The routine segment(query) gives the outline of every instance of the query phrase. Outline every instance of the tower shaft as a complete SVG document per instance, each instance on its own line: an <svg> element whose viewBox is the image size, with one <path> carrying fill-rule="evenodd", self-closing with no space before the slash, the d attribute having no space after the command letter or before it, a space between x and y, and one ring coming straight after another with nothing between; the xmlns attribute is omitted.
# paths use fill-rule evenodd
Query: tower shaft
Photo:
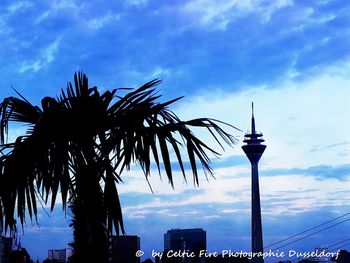
<svg viewBox="0 0 350 263"><path fill-rule="evenodd" d="M259 185L258 170L258 163L251 165L252 179L252 214L251 212L252 220L252 252L255 253L259 253L259 252L263 253L263 247L262 224L261 216L260 197ZM255 258L251 261L254 263L259 263L264 262L262 258L253 257Z"/></svg>

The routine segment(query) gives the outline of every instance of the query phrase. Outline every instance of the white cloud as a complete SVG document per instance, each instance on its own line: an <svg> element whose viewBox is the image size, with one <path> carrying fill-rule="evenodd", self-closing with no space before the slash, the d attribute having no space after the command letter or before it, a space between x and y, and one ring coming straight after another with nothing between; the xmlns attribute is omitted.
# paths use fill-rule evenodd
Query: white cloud
<svg viewBox="0 0 350 263"><path fill-rule="evenodd" d="M30 234L49 233L57 234L58 233L66 233L71 231L71 228L67 227L55 227L51 226L49 227L27 227L25 230L26 234Z"/></svg>
<svg viewBox="0 0 350 263"><path fill-rule="evenodd" d="M269 3L259 0L221 0L217 1L207 0L193 0L188 2L180 8L180 12L191 16L194 20L193 25L201 26L205 27L210 26L216 29L225 29L229 23L239 17L241 17L251 13L259 13L263 20L269 20L272 13L281 8L293 4L293 2L289 0L284 0L272 1Z"/></svg>
<svg viewBox="0 0 350 263"><path fill-rule="evenodd" d="M262 176L260 177L261 185L261 195L262 209L265 214L271 216L277 216L280 214L289 214L294 215L309 211L316 210L323 207L331 207L342 206L346 203L350 203L350 198L346 198L343 191L350 186L350 177L345 182L330 178L323 181L319 181L315 177L298 175L289 175L287 176L280 176L274 177ZM264 206L268 207L264 210Z"/></svg>
<svg viewBox="0 0 350 263"><path fill-rule="evenodd" d="M95 30L99 29L110 23L118 21L120 19L120 15L116 14L112 15L113 14L107 14L107 15L97 18L96 18L89 20L86 22L88 27Z"/></svg>
<svg viewBox="0 0 350 263"><path fill-rule="evenodd" d="M61 39L59 38L53 42L45 48L40 51L39 55L36 59L36 60L30 62L26 61L22 63L19 69L19 73L21 73L25 72L29 70L36 72L46 67L52 63L54 61L56 53L57 53Z"/></svg>
<svg viewBox="0 0 350 263"><path fill-rule="evenodd" d="M126 1L127 5L138 7L143 7L147 6L147 5L149 1L150 0L128 0Z"/></svg>
<svg viewBox="0 0 350 263"><path fill-rule="evenodd" d="M4 17L0 17L0 34L2 35L9 34L12 30L8 24L6 19Z"/></svg>
<svg viewBox="0 0 350 263"><path fill-rule="evenodd" d="M148 79L158 78L160 79L165 78L171 74L169 73L171 73L169 69L163 68L159 66L158 66L154 68L153 72L151 72L150 77Z"/></svg>
<svg viewBox="0 0 350 263"><path fill-rule="evenodd" d="M61 40L59 39L58 39L55 41L46 48L43 50L42 55L43 58L47 58L46 59L45 63L48 64L52 62L53 61L58 50L59 44Z"/></svg>
<svg viewBox="0 0 350 263"><path fill-rule="evenodd" d="M216 212L215 217L233 213L247 214L250 210L246 208L250 206L250 178L249 171L244 175L239 176L235 175L235 167L232 167L231 178L227 176L227 168L223 170L218 169L217 180L214 180L209 183L202 183L198 194L193 193L189 194L177 191L172 194L171 190L166 191L164 185L160 189L164 199L160 197L160 193L154 194L154 198L147 202L143 200L142 203L135 205L123 206L124 213L129 217L145 217L149 214L157 214L167 216L176 216L176 211L189 211L198 215L204 212L215 210L215 207L224 207ZM345 198L344 194L350 186L350 177L343 182L333 178L329 178L322 181L313 176L293 175L268 176L262 171L260 174L260 188L262 208L262 213L271 217L288 214L295 215L325 207L329 209L333 207L340 207L350 202L350 198ZM122 199L132 192L131 189L137 189L140 181L132 181L118 190L122 195ZM201 205L207 206L206 211L202 211ZM130 192L125 192L125 188L129 188ZM170 194L164 198L164 193ZM172 212L169 211L170 207Z"/></svg>
<svg viewBox="0 0 350 263"><path fill-rule="evenodd" d="M9 22L9 18L10 18L19 14L16 13L26 10L34 5L33 4L33 3L29 1L19 1L11 4L6 7L7 12L2 13L0 19L0 35L10 35L6 37L7 40L13 38L10 36L13 31L13 29ZM14 50L17 47L13 47Z"/></svg>
<svg viewBox="0 0 350 263"><path fill-rule="evenodd" d="M74 17L77 20L81 20L81 16L80 13L82 9L83 11L84 5L82 4L77 4L75 1L71 0L58 0L54 1L51 1L48 9L43 11L38 17L35 21L36 24L39 24L54 15L63 11L70 10L71 10L70 14L70 18Z"/></svg>
<svg viewBox="0 0 350 263"><path fill-rule="evenodd" d="M8 6L7 9L8 10L10 14L12 14L18 11L19 10L23 10L28 8L34 5L32 4L34 3L27 1L20 1L15 3L14 3Z"/></svg>
<svg viewBox="0 0 350 263"><path fill-rule="evenodd" d="M39 15L37 19L35 20L35 24L39 24L40 23L50 16L51 12L50 10L46 11L45 11Z"/></svg>
<svg viewBox="0 0 350 263"><path fill-rule="evenodd" d="M73 0L56 0L51 3L51 6L55 9L77 9L78 7L77 3Z"/></svg>

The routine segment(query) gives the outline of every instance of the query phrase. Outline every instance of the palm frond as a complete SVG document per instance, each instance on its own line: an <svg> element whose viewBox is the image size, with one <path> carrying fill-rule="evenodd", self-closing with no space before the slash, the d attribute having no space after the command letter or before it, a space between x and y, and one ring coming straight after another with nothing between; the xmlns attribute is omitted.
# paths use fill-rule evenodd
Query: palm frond
<svg viewBox="0 0 350 263"><path fill-rule="evenodd" d="M187 174L191 173L195 185L199 185L199 171L198 166L202 166L205 176L212 174L209 155L220 155L216 148L207 144L193 133L193 128L205 128L220 148L224 150L224 144L233 145L236 139L223 129L222 125L237 129L233 126L215 119L201 118L186 121L182 120L168 108L182 97L163 102L158 101L161 97L155 87L162 81L156 79L146 83L139 88L122 96L118 93L123 89L115 89L100 93L96 87L89 88L87 76L81 72L76 72L73 83L69 83L57 98L44 97L41 104L42 109L29 103L21 94L15 91L20 98L8 97L0 105L0 224L10 228L14 228L15 211L21 223L25 222L26 210L31 220L37 217L36 195L40 196L47 203L51 200L50 206L53 210L57 201L57 196L61 195L64 211L72 200L77 203L92 199L87 195L79 199L82 192L90 190L100 197L101 205L99 219L103 218L109 234L121 230L124 234L124 227L120 202L116 184L121 182L121 173L133 163L139 163L148 181L153 161L161 177L164 172L170 184L174 187L173 169L175 164L179 165L183 178L187 181ZM12 143L7 143L8 125L11 121L30 125L25 134ZM187 171L184 161L189 162L190 169Z"/></svg>
<svg viewBox="0 0 350 263"><path fill-rule="evenodd" d="M186 181L186 173L180 153L181 149L185 147L190 164L194 181L197 186L199 182L198 175L197 161L201 163L204 173L212 174L208 153L218 155L219 153L199 139L191 132L190 127L197 127L206 128L221 148L223 148L222 142L231 145L235 143L236 139L220 127L221 122L213 119L206 118L202 118L186 121L182 121L172 112L167 107L181 98L179 98L163 103L157 103L158 96L153 87L160 82L156 80L145 84L140 88L130 93L123 97L109 108L110 114L110 133L104 144L108 152L113 149L116 152L117 164L120 170L128 169L135 160L140 164L146 176L150 173L151 151L159 173L161 170L161 163L159 158L161 157L165 172L170 183L173 187L172 160L169 153L171 150L175 152L176 161L179 165ZM175 133L183 139L184 145L174 138Z"/></svg>
<svg viewBox="0 0 350 263"><path fill-rule="evenodd" d="M37 122L41 115L41 111L40 108L36 107L31 104L26 100L20 99L14 97L10 97L4 99L0 106L0 142L2 145L7 141L8 135L8 123L11 121L18 122L26 124L33 125Z"/></svg>

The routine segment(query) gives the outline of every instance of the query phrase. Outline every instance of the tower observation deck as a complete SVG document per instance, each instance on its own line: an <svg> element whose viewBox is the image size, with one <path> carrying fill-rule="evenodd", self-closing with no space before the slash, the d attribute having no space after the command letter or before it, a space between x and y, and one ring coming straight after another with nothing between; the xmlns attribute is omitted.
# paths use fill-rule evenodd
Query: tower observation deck
<svg viewBox="0 0 350 263"><path fill-rule="evenodd" d="M262 144L264 140L261 133L257 133L255 127L254 110L254 106L252 102L251 133L245 134L245 137L243 141L246 144L242 146L242 148L249 160L251 164L252 190L251 189L252 201L252 218L252 227L251 231L252 237L252 253L263 253L263 244L262 225L261 214L260 201L259 182L258 167L258 163L267 145ZM263 257L255 256L251 262L254 263L263 263L264 261Z"/></svg>

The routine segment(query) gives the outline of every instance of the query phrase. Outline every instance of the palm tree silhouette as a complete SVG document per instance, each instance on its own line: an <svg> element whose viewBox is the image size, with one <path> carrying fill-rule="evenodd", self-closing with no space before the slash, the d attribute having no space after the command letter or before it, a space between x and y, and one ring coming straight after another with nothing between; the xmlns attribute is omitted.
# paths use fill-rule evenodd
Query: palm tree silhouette
<svg viewBox="0 0 350 263"><path fill-rule="evenodd" d="M178 164L186 180L186 171L181 152L184 148L193 175L194 183L198 185L198 164L201 164L205 173L212 174L208 153L219 155L216 151L194 135L190 127L206 128L222 148L222 142L232 145L236 139L221 128L221 121L205 118L182 121L167 107L179 98L162 103L156 102L159 97L154 87L161 81L154 80L123 96L119 96L120 89L115 89L101 94L96 87L88 88L88 79L85 74L79 72L74 75L74 89L72 83L68 83L66 91L62 91L58 98L46 97L42 99L41 108L33 105L16 91L18 96L4 99L0 108L0 137L1 141L0 174L0 223L4 230L15 228L15 210L22 226L27 215L37 221L37 200L41 199L53 209L57 201L58 192L61 195L63 210L70 206L73 216L72 224L74 240L72 245L74 250L72 262L108 262L108 236L115 231L124 233L122 214L116 183L121 182L120 174L134 162L140 165L147 179L150 174L152 161L156 164L160 174L163 169L169 181L173 187L173 162ZM7 142L9 133L8 126L12 121L27 124L26 132L11 143Z"/></svg>

